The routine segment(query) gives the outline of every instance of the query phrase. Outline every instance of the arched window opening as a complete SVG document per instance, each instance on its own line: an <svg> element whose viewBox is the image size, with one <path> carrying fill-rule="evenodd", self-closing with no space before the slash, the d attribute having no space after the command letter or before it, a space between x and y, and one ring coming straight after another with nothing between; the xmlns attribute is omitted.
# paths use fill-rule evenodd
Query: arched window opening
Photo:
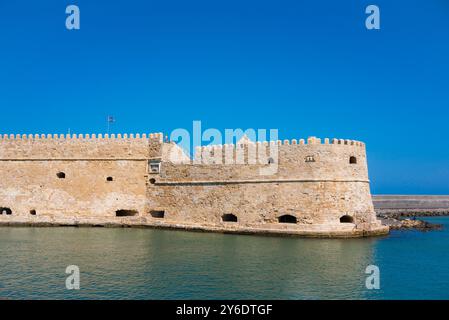
<svg viewBox="0 0 449 320"><path fill-rule="evenodd" d="M59 172L56 174L59 179L65 179L66 178L66 174L63 172Z"/></svg>
<svg viewBox="0 0 449 320"><path fill-rule="evenodd" d="M0 207L0 215L10 215L12 214L12 210L10 208L4 207Z"/></svg>
<svg viewBox="0 0 449 320"><path fill-rule="evenodd" d="M353 223L354 221L353 217L349 216L350 215L345 215L341 217L340 218L340 223Z"/></svg>
<svg viewBox="0 0 449 320"><path fill-rule="evenodd" d="M223 214L222 217L222 221L225 222L238 222L238 219L236 215L232 214Z"/></svg>
<svg viewBox="0 0 449 320"><path fill-rule="evenodd" d="M109 182L113 181L113 177L110 176L105 179Z"/></svg>
<svg viewBox="0 0 449 320"><path fill-rule="evenodd" d="M159 210L152 210L151 212L150 210L150 215L154 218L164 218L165 214L165 211Z"/></svg>
<svg viewBox="0 0 449 320"><path fill-rule="evenodd" d="M275 162L273 158L271 157L269 158L268 159L268 164L274 164Z"/></svg>
<svg viewBox="0 0 449 320"><path fill-rule="evenodd" d="M297 218L295 216L289 215L283 215L279 217L278 218L279 223L289 223L296 224L297 222Z"/></svg>
<svg viewBox="0 0 449 320"><path fill-rule="evenodd" d="M349 160L349 163L352 164L356 164L357 162L357 158L355 156L351 156Z"/></svg>
<svg viewBox="0 0 449 320"><path fill-rule="evenodd" d="M30 214L32 215L36 215L37 214L36 210L32 209L31 211L30 209Z"/></svg>
<svg viewBox="0 0 449 320"><path fill-rule="evenodd" d="M116 212L116 216L119 217L131 216L135 216L139 213L138 212L137 210L126 210L120 209L122 210L117 210Z"/></svg>

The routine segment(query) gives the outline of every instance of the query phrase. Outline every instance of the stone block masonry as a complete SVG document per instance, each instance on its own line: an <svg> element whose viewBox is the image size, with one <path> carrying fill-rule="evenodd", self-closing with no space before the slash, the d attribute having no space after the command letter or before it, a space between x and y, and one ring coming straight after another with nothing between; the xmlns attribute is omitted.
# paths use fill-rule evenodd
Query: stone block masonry
<svg viewBox="0 0 449 320"><path fill-rule="evenodd" d="M363 143L351 140L310 138L306 139L256 143L246 140L236 145L201 147L197 149L195 159L190 159L174 142L164 142L162 133L146 135L0 135L0 225L15 225L141 226L206 231L308 236L313 237L353 237L386 234L389 230L376 219L370 193L365 147ZM276 157L271 157L272 150L276 150Z"/></svg>

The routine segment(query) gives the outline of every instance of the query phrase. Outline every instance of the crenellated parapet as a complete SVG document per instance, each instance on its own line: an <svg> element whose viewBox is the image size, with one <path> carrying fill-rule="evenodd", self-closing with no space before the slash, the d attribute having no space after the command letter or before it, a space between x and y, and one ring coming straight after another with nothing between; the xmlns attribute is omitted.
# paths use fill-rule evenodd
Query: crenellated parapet
<svg viewBox="0 0 449 320"><path fill-rule="evenodd" d="M15 160L28 159L35 160L39 159L43 160L86 159L147 159L151 149L159 148L163 141L163 133L151 133L149 134L32 134L0 135L0 160Z"/></svg>
<svg viewBox="0 0 449 320"><path fill-rule="evenodd" d="M250 141L240 144L231 144L213 145L197 147L197 149L200 148L203 150L210 149L208 150L216 149L233 148L235 149L244 145L271 146L275 145L280 146L286 146L293 145L291 146L300 145L317 145L321 144L326 145L344 145L357 146L364 147L365 145L363 142L354 140L332 138L334 139L325 138L323 139L315 137L309 137L306 139L293 139L289 140L287 139L283 140L267 141L259 142L261 141L255 142Z"/></svg>
<svg viewBox="0 0 449 320"><path fill-rule="evenodd" d="M174 143L164 143L163 133L151 133L149 134L16 134L6 134L0 135L0 159L34 159L99 158L152 158L165 157L167 161L173 153L162 152L162 145L170 145ZM243 143L203 146L195 148L193 164L264 164L278 162L284 157L289 158L289 153L307 152L324 147L353 147L349 150L364 152L365 143L359 141L344 139L336 139L309 137L305 139L299 139L256 142L246 139ZM183 160L189 160L187 156L182 156Z"/></svg>
<svg viewBox="0 0 449 320"><path fill-rule="evenodd" d="M163 142L163 133L151 133L149 134L0 134L0 142L5 141L26 141L59 140L57 141L65 140L70 141L101 140L143 140L147 141L151 140L154 141Z"/></svg>
<svg viewBox="0 0 449 320"><path fill-rule="evenodd" d="M293 179L308 181L322 180L327 181L337 181L354 180L368 182L368 177L365 144L359 141L344 139L320 139L313 136L306 139L301 139L254 142L247 140L233 144L202 146L195 148L193 160L182 163L174 163L163 165L165 180L188 181L222 181L272 179L286 180Z"/></svg>
<svg viewBox="0 0 449 320"><path fill-rule="evenodd" d="M364 153L365 148L365 144L359 141L344 139L335 139L310 137L306 139L299 139L256 142L246 140L244 143L217 145L199 146L195 148L194 158L197 164L209 164L213 163L234 164L265 164L269 159L290 153L300 152L302 150L306 152L328 147L336 150L345 151L339 147L350 147L346 152Z"/></svg>

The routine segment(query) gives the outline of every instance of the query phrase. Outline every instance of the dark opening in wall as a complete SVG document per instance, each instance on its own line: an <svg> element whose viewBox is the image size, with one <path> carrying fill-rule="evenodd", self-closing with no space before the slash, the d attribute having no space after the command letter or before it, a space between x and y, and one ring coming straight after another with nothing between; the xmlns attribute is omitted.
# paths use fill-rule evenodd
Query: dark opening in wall
<svg viewBox="0 0 449 320"><path fill-rule="evenodd" d="M118 217L131 216L135 216L139 213L138 212L137 210L125 210L121 209L123 210L117 210L116 212L116 216Z"/></svg>
<svg viewBox="0 0 449 320"><path fill-rule="evenodd" d="M274 160L271 156L269 159L268 157L268 164L274 164Z"/></svg>
<svg viewBox="0 0 449 320"><path fill-rule="evenodd" d="M349 160L349 163L352 164L356 164L357 162L357 158L355 156L351 156Z"/></svg>
<svg viewBox="0 0 449 320"><path fill-rule="evenodd" d="M152 178L148 181L152 184L155 184L156 180L153 178Z"/></svg>
<svg viewBox="0 0 449 320"><path fill-rule="evenodd" d="M345 215L341 217L340 218L340 223L353 223L354 221L353 217L349 216L350 215Z"/></svg>
<svg viewBox="0 0 449 320"><path fill-rule="evenodd" d="M12 214L12 210L10 208L4 207L0 207L0 214L3 215L10 215Z"/></svg>
<svg viewBox="0 0 449 320"><path fill-rule="evenodd" d="M238 220L237 216L233 214L223 214L222 217L222 221L225 222L237 222Z"/></svg>
<svg viewBox="0 0 449 320"><path fill-rule="evenodd" d="M32 215L36 215L36 210L32 209L31 211L30 209L30 214Z"/></svg>
<svg viewBox="0 0 449 320"><path fill-rule="evenodd" d="M158 159L151 159L153 160L149 160L149 169L150 173L155 174L160 172L161 165L161 161Z"/></svg>
<svg viewBox="0 0 449 320"><path fill-rule="evenodd" d="M306 162L315 162L314 156L306 156L305 161Z"/></svg>
<svg viewBox="0 0 449 320"><path fill-rule="evenodd" d="M113 181L113 177L110 176L105 179L109 182Z"/></svg>
<svg viewBox="0 0 449 320"><path fill-rule="evenodd" d="M65 173L63 172L59 172L56 174L58 178L63 179L66 177Z"/></svg>
<svg viewBox="0 0 449 320"><path fill-rule="evenodd" d="M165 212L166 211L158 210L152 210L151 212L150 210L150 215L154 218L164 218Z"/></svg>
<svg viewBox="0 0 449 320"><path fill-rule="evenodd" d="M297 218L295 216L289 215L283 215L278 218L279 223L289 223L296 224L297 222Z"/></svg>

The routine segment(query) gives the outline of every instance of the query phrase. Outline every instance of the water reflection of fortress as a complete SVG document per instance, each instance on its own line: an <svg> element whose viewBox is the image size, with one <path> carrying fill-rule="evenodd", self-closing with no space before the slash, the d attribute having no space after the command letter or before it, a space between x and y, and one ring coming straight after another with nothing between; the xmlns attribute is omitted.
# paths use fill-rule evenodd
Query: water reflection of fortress
<svg viewBox="0 0 449 320"><path fill-rule="evenodd" d="M147 135L75 136L2 136L0 142L0 224L112 225L169 227L198 230L247 233L281 233L309 236L338 237L384 234L389 231L376 218L370 194L364 143L350 140L309 138L305 141L299 140L256 143L243 139L236 144L199 148L193 161L173 142L163 142L162 134Z"/></svg>

